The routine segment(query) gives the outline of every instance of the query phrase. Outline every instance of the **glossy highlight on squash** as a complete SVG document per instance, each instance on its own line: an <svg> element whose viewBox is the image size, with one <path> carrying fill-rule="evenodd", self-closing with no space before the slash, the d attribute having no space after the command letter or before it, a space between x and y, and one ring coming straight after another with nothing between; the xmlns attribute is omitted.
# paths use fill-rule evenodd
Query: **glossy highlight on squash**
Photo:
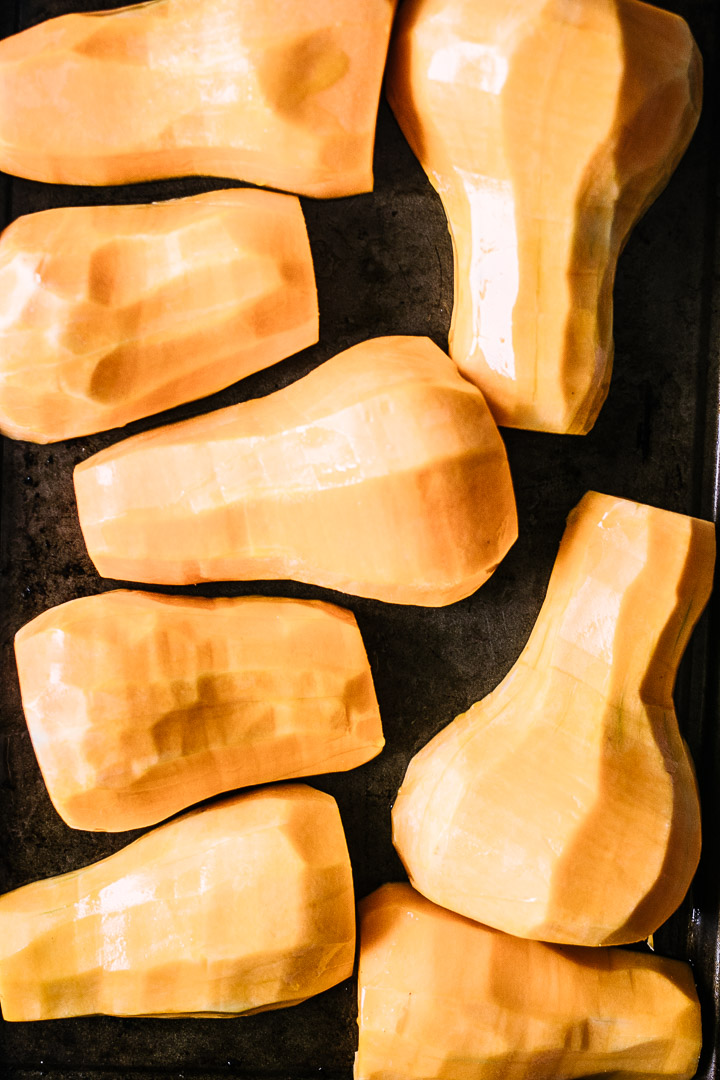
<svg viewBox="0 0 720 1080"><path fill-rule="evenodd" d="M389 884L380 888L360 904L359 1043L354 1080L563 1080L602 1075L618 1080L689 1080L696 1072L701 1044L700 1009L689 964L620 949L561 948L511 937L435 906L404 884Z"/></svg>
<svg viewBox="0 0 720 1080"><path fill-rule="evenodd" d="M111 428L219 390L316 342L319 334L317 297L311 252L299 199L293 196L250 189L229 189L161 203L57 208L18 218L0 237L0 432L11 437L44 443Z"/></svg>
<svg viewBox="0 0 720 1080"><path fill-rule="evenodd" d="M686 894L700 855L700 812L692 762L679 730L671 694L680 658L711 591L716 549L713 523L591 491L571 513L540 614L525 649L500 686L437 734L411 761L393 810L393 839L415 887L436 903L517 936L588 946L634 942L649 936L674 912Z"/></svg>
<svg viewBox="0 0 720 1080"><path fill-rule="evenodd" d="M315 197L337 197L371 190L373 145L380 88L396 0L273 0L153 0L113 11L69 14L45 21L0 42L0 170L49 183L108 185L195 174L233 178Z"/></svg>
<svg viewBox="0 0 720 1080"><path fill-rule="evenodd" d="M300 784L274 786L234 797L190 813L152 831L103 861L66 874L26 885L0 897L0 1000L5 1021L41 1020L99 1013L120 1016L229 1016L292 1005L349 977L353 968L355 923L351 867L337 805L330 796Z"/></svg>
<svg viewBox="0 0 720 1080"><path fill-rule="evenodd" d="M80 523L90 556L101 574L118 579L177 584L226 579L294 579L395 603L441 606L470 595L486 581L517 536L516 508L505 447L480 392L459 375L453 362L427 338L389 337L367 340L335 356L298 381L271 395L130 438L80 463L74 474Z"/></svg>
<svg viewBox="0 0 720 1080"><path fill-rule="evenodd" d="M703 66L688 26L679 16L636 0L464 0L405 0L399 13L387 78L388 97L402 129L443 202L453 241L455 260L455 296L449 351L464 374L482 389L499 425L563 433L585 434L592 426L608 392L612 363L612 295L617 259L633 225L666 184L686 148L699 117Z"/></svg>
<svg viewBox="0 0 720 1080"><path fill-rule="evenodd" d="M24 710L31 738L50 797L66 823L78 829L118 831L151 825L197 802L227 790L294 777L355 768L381 752L384 740L371 672L358 626L351 612L322 602L259 597L209 599L166 596L121 590L76 599L45 612L20 629L14 640Z"/></svg>

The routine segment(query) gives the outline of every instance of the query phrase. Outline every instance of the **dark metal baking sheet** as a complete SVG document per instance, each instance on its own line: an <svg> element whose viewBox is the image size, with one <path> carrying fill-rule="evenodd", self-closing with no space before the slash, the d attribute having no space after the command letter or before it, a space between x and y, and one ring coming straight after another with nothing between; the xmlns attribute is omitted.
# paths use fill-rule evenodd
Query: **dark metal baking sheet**
<svg viewBox="0 0 720 1080"><path fill-rule="evenodd" d="M444 725L497 684L521 650L539 609L567 514L589 488L713 519L716 515L720 322L718 55L720 12L715 0L670 0L663 5L687 17L706 60L706 104L698 132L668 188L636 228L620 263L615 294L616 362L610 394L594 430L584 438L505 431L518 500L521 538L492 578L476 595L443 610L410 609L350 598L308 586L272 583L209 586L190 591L212 595L256 592L337 599L356 613L369 651L388 743L381 756L361 769L312 781L337 797L347 832L358 896L405 875L390 843L390 808L410 756ZM453 289L451 248L441 207L383 103L379 117L374 194L325 202L303 200L315 262L321 309L320 344L213 397L116 431L45 447L3 440L0 504L0 614L3 650L0 707L0 821L2 829L1 891L88 863L121 847L137 834L102 835L74 831L65 826L49 803L28 739L19 700L12 649L15 630L49 606L116 585L98 577L85 552L76 517L71 480L74 464L130 432L273 391L338 351L367 337L393 333L427 334L445 347ZM356 1037L355 984L352 980L298 1007L235 1020L145 1020L98 1017L31 1023L0 1023L0 1071L7 1080L106 1080L239 1077L245 1080L350 1080ZM697 764L704 811L704 851L700 871L682 908L654 938L657 951L692 960L702 1002L706 1038L698 1077L717 1080L720 876L720 725L718 721L720 605L716 594L683 662L675 695L680 722ZM224 186L221 181L187 180L102 189L58 187L3 177L0 198L5 224L24 213L59 205L149 201ZM67 11L120 6L96 0L2 0L0 35Z"/></svg>

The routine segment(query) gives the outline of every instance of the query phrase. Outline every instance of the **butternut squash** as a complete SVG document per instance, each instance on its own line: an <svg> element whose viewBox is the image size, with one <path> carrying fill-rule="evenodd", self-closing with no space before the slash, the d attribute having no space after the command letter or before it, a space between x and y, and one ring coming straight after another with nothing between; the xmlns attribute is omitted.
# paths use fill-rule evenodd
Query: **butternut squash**
<svg viewBox="0 0 720 1080"><path fill-rule="evenodd" d="M701 1043L700 1010L689 964L625 950L564 948L514 938L437 907L402 883L382 887L361 903L361 938L359 980L359 1041L354 1080L559 1080L602 1075L618 1080L687 1080L695 1074Z"/></svg>
<svg viewBox="0 0 720 1080"><path fill-rule="evenodd" d="M63 15L39 24L0 43L0 170L50 183L108 185L195 174L229 177L312 196L335 197L371 190L374 134L379 96L395 0L311 0L274 0L153 0L113 11Z"/></svg>
<svg viewBox="0 0 720 1080"><path fill-rule="evenodd" d="M353 967L355 928L351 868L338 808L332 797L302 785L284 785L241 795L190 813L151 832L110 857L79 870L26 885L0 898L0 998L5 1021L26 1021L100 1013L128 1016L229 1016L295 1004L349 977Z"/></svg>
<svg viewBox="0 0 720 1080"><path fill-rule="evenodd" d="M212 795L235 788L311 774L352 769L374 757L383 747L381 722L368 661L354 615L340 608L319 602L257 597L214 599L172 597L120 590L74 600L41 614L16 634L15 647L24 710L31 737L52 802L67 824L79 829L118 831L150 825Z"/></svg>
<svg viewBox="0 0 720 1080"><path fill-rule="evenodd" d="M311 253L300 203L296 197L250 189L231 189L147 206L94 206L52 209L17 219L0 238L0 432L13 437L42 443L100 431L215 392L316 342L319 335L317 297Z"/></svg>
<svg viewBox="0 0 720 1080"><path fill-rule="evenodd" d="M454 364L428 338L392 337L364 341L331 359L295 383L271 395L130 438L91 457L74 470L79 519L90 555L101 575L122 579L182 584L214 579L295 579L396 603L442 606L471 594L487 579L517 536L516 509L505 448L481 394L458 374Z"/></svg>
<svg viewBox="0 0 720 1080"><path fill-rule="evenodd" d="M655 931L682 902L697 864L700 850L700 817L693 767L678 728L671 696L677 665L712 587L715 534L711 523L591 491L570 516L541 612L523 653L498 688L435 736L411 762L393 810L394 842L416 887L434 902L518 936L590 946L638 941Z"/></svg>
<svg viewBox="0 0 720 1080"><path fill-rule="evenodd" d="M387 80L389 98L398 121L445 206L455 254L455 296L449 351L464 374L482 389L499 425L565 433L585 433L592 427L607 393L612 365L612 294L617 258L634 223L664 187L693 133L701 107L701 58L686 23L678 16L637 0L465 0L406 0L400 11Z"/></svg>

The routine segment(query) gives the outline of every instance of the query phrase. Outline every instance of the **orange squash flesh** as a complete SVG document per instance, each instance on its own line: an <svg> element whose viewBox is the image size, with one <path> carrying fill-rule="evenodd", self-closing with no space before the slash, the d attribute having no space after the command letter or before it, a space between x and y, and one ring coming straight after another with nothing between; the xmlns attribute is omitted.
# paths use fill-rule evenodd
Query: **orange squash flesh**
<svg viewBox="0 0 720 1080"><path fill-rule="evenodd" d="M370 668L354 615L340 608L319 602L257 597L229 599L180 598L120 590L75 600L45 612L17 632L15 646L23 704L31 738L52 802L66 823L77 829L118 831L148 826L210 796L239 787L319 773L352 769L380 753L384 742Z"/></svg>
<svg viewBox="0 0 720 1080"><path fill-rule="evenodd" d="M217 391L316 342L319 334L317 299L311 252L301 207L297 197L249 189L233 189L150 205L57 208L19 218L3 233L0 242L0 431L7 436L44 443L107 429Z"/></svg>
<svg viewBox="0 0 720 1080"><path fill-rule="evenodd" d="M112 856L79 870L24 886L0 898L0 1000L5 1021L26 1021L100 1013L125 1016L227 1016L295 1004L347 978L352 973L355 932L351 867L337 805L331 797L303 785L284 785L239 796L190 813L147 834Z"/></svg>
<svg viewBox="0 0 720 1080"><path fill-rule="evenodd" d="M521 940L483 926L431 904L405 884L384 885L362 902L359 980L359 1043L354 1080L561 1080L602 1075L618 1080L687 1080L695 1074L701 1044L700 1009L688 964L620 949L585 950Z"/></svg>
<svg viewBox="0 0 720 1080"><path fill-rule="evenodd" d="M428 338L394 337L365 341L331 359L299 381L266 397L133 437L95 455L75 468L75 484L80 521L90 556L101 574L119 579L182 584L213 579L296 579L391 602L439 606L471 594L486 580L517 537L516 509L505 448L481 394L458 374L454 364Z"/></svg>
<svg viewBox="0 0 720 1080"><path fill-rule="evenodd" d="M499 425L581 435L591 429L607 393L612 365L612 292L617 258L634 223L664 187L694 131L700 108L702 69L700 56L686 23L678 16L634 0L453 0L406 0L400 11L388 69L387 95L402 129L444 203L455 253L455 297L449 351L464 374L482 389Z"/></svg>
<svg viewBox="0 0 720 1080"><path fill-rule="evenodd" d="M411 762L393 810L393 839L414 885L433 902L518 936L590 946L638 941L655 931L682 902L700 854L700 817L693 766L679 731L671 696L677 665L712 586L715 541L712 523L591 492L571 514L541 612L523 653L499 687L433 738Z"/></svg>
<svg viewBox="0 0 720 1080"><path fill-rule="evenodd" d="M64 15L39 24L0 43L0 170L50 183L107 185L194 174L229 177L318 197L337 197L371 190L374 135L380 89L395 0L314 0L311 4L285 0L154 0L114 11Z"/></svg>

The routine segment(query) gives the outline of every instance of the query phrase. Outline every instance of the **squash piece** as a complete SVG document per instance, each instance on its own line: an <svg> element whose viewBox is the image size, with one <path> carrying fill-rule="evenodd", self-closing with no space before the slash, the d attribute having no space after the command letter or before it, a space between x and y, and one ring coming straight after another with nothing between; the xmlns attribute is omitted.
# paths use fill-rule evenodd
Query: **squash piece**
<svg viewBox="0 0 720 1080"><path fill-rule="evenodd" d="M75 483L80 521L90 556L101 574L120 579L179 584L219 579L292 578L387 601L438 606L466 597L485 582L517 536L517 517L505 447L480 392L465 381L445 354L427 338L389 337L365 341L331 359L295 383L269 396L130 438L93 456L75 468Z"/></svg>
<svg viewBox="0 0 720 1080"><path fill-rule="evenodd" d="M455 256L455 297L449 351L464 374L482 389L499 425L563 433L585 434L592 426L608 391L612 363L612 294L617 258L634 223L664 187L693 133L700 110L702 68L700 56L686 23L678 16L635 0L463 0L406 0L400 11L387 80L389 100L402 129L441 198L448 218Z"/></svg>
<svg viewBox="0 0 720 1080"><path fill-rule="evenodd" d="M320 602L258 597L227 599L181 598L121 590L77 599L45 612L17 632L15 646L24 709L32 741L52 802L67 824L79 829L118 831L150 825L212 795L243 786L356 767L380 753L384 740L370 668L354 615L340 608Z"/></svg>
<svg viewBox="0 0 720 1080"><path fill-rule="evenodd" d="M603 1075L618 1080L687 1080L695 1074L701 1046L700 1009L689 964L625 950L564 948L514 938L437 907L402 883L382 887L362 902L359 983L359 1041L354 1080L558 1080Z"/></svg>
<svg viewBox="0 0 720 1080"><path fill-rule="evenodd" d="M319 334L317 298L311 252L300 203L297 197L249 189L232 189L151 205L56 208L17 219L0 238L0 432L13 437L42 443L100 431L214 392L317 342Z"/></svg>
<svg viewBox="0 0 720 1080"><path fill-rule="evenodd" d="M693 767L678 728L671 696L677 665L712 587L715 538L712 523L592 492L571 513L541 612L523 653L496 690L446 727L412 759L393 810L394 841L416 888L445 907L518 936L590 946L638 941L654 932L681 903L700 859L700 816Z"/></svg>
<svg viewBox="0 0 720 1080"><path fill-rule="evenodd" d="M100 1013L125 1016L235 1015L296 1004L350 976L353 967L355 928L351 867L337 805L330 796L303 785L284 785L242 795L190 813L151 832L110 857L79 870L26 885L0 898L0 997L5 1020L26 1021Z"/></svg>
<svg viewBox="0 0 720 1080"><path fill-rule="evenodd" d="M375 123L395 0L311 0L151 0L128 8L55 17L0 42L0 169L14 174L50 183L109 185L196 174L234 178L315 197L337 197L371 190Z"/></svg>

